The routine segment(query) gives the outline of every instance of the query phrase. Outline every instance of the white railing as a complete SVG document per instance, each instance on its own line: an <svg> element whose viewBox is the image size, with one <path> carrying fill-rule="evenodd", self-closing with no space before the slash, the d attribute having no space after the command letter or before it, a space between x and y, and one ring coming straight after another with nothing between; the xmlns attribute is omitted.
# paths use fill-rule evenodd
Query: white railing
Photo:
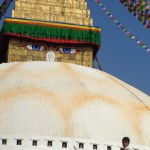
<svg viewBox="0 0 150 150"><path fill-rule="evenodd" d="M55 137L38 137L18 136L0 136L0 150L120 150L121 148L121 144L110 142L106 142L102 143L98 141L94 140L86 139L79 139L73 138L59 137L61 138ZM139 145L131 145L131 147L135 150L150 150L150 147L143 146Z"/></svg>

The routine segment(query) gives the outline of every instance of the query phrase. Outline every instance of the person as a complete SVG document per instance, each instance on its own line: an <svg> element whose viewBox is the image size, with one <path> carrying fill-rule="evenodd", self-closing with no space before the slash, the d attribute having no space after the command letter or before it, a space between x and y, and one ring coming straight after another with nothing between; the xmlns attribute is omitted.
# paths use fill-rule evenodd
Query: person
<svg viewBox="0 0 150 150"><path fill-rule="evenodd" d="M129 147L130 141L129 137L124 137L122 140L123 149L122 147L121 150L133 150Z"/></svg>

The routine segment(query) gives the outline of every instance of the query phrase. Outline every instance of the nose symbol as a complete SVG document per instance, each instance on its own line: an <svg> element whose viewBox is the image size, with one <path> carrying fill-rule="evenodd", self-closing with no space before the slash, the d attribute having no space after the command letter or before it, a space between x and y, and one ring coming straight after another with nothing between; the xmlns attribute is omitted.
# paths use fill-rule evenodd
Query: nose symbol
<svg viewBox="0 0 150 150"><path fill-rule="evenodd" d="M52 62L55 60L55 53L53 51L49 51L46 55L46 60Z"/></svg>

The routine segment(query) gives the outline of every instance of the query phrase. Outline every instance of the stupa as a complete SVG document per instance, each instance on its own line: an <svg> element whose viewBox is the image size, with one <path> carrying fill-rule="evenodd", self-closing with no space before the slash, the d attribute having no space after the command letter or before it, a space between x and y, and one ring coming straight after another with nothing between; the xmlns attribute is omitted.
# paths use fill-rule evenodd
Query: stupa
<svg viewBox="0 0 150 150"><path fill-rule="evenodd" d="M14 9L11 18L5 18L2 30L2 35L0 41L0 134L0 150L54 150L61 149L76 150L80 149L87 150L120 150L122 146L121 141L124 136L130 137L131 141L131 147L140 150L150 150L150 131L149 127L150 121L150 97L137 89L118 79L102 71L93 68L93 61L96 56L100 46L100 33L101 29L93 26L92 20L90 17L90 12L87 7L87 3L83 0L16 0Z"/></svg>

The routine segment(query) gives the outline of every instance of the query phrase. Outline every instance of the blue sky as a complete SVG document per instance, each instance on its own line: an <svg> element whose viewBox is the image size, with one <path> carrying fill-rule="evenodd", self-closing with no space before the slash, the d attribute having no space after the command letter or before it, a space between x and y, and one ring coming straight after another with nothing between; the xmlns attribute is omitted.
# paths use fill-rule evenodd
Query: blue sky
<svg viewBox="0 0 150 150"><path fill-rule="evenodd" d="M86 0L88 4L88 7L91 11L91 17L93 18L94 22L94 26L98 26L102 28L101 35L101 46L100 50L98 54L98 58L101 66L103 70L104 71L112 75L133 86L147 94L150 95L150 53L146 52L146 50L141 48L138 44L128 36L118 27L114 23L104 12L98 4L93 0ZM128 30L146 45L150 47L150 29L146 29L135 17L133 17L119 1L120 0L100 0L103 4L120 23L124 25Z"/></svg>
<svg viewBox="0 0 150 150"><path fill-rule="evenodd" d="M147 94L150 95L150 53L147 53L145 49L143 49L133 40L128 36L119 28L113 22L103 11L99 5L93 0L86 0L88 4L88 7L91 11L91 18L92 16L94 22L94 26L96 26L101 27L102 31L101 32L101 47L99 52L98 53L98 59L103 70L104 71L112 75L133 86ZM133 17L119 1L120 0L100 0L103 4L120 23L124 25L128 30L146 45L150 47L150 29L146 29L137 19ZM10 16L11 12L10 11L13 6L13 4L11 4L10 9L6 14L6 16ZM1 23L2 25L3 20L2 18ZM3 0L0 0L1 4Z"/></svg>

